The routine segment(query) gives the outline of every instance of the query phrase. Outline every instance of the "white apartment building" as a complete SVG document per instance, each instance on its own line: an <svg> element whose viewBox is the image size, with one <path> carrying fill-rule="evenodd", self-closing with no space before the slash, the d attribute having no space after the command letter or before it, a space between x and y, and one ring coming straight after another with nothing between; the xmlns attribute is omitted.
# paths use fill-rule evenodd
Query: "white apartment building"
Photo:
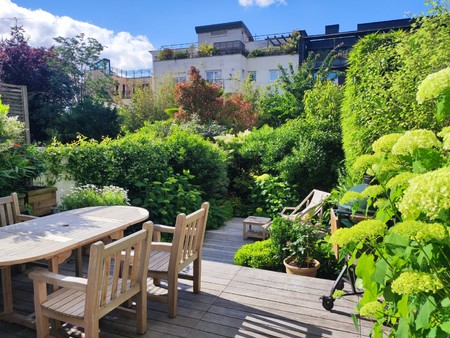
<svg viewBox="0 0 450 338"><path fill-rule="evenodd" d="M159 79L165 74L169 74L179 81L184 81L188 79L188 71L191 66L198 68L205 79L211 83L215 82L224 88L225 92L232 92L236 90L236 81L244 81L251 73L257 85L267 85L275 81L279 74L279 65L286 69L290 63L296 68L304 61L311 52L319 55L317 67L321 64L324 58L333 48L340 52L331 67L344 75L347 65L347 59L348 53L355 43L363 36L378 32L387 32L393 30L409 30L414 19L400 19L393 20L358 24L356 31L340 32L338 24L326 25L324 34L310 35L304 30L260 36L252 36L249 30L242 21L232 22L194 27L198 36L198 41L190 44L163 46L160 50L150 51L153 57L153 73L154 79ZM208 53L204 53L204 44L208 44L212 50ZM339 79L340 84L345 80L342 74Z"/></svg>
<svg viewBox="0 0 450 338"><path fill-rule="evenodd" d="M279 75L279 65L286 69L290 63L297 68L299 64L299 55L297 51L297 44L294 40L293 34L286 33L270 36L253 37L248 29L242 21L194 27L199 38L196 43L179 45L163 46L160 50L150 51L153 57L153 80L162 79L164 74L170 74L178 81L188 81L188 72L191 66L195 66L208 82L217 84L223 88L225 92L235 91L238 83L245 80L251 74L256 84L261 85L268 85L276 80ZM204 53L205 46L209 47L210 52Z"/></svg>

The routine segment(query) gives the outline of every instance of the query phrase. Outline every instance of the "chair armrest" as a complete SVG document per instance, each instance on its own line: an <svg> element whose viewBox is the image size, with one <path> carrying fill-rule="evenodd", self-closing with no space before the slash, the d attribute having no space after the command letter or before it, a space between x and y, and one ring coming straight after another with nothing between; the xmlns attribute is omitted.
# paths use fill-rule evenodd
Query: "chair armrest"
<svg viewBox="0 0 450 338"><path fill-rule="evenodd" d="M154 224L154 232L158 231L159 232L170 233L174 233L175 229L175 227L171 226L164 225L158 224Z"/></svg>
<svg viewBox="0 0 450 338"><path fill-rule="evenodd" d="M154 224L153 237L153 241L158 242L162 241L161 240L161 233L172 233L172 235L175 231L175 227L164 225L158 224Z"/></svg>
<svg viewBox="0 0 450 338"><path fill-rule="evenodd" d="M38 281L43 282L61 287L68 288L76 290L85 292L87 284L87 279L78 277L67 276L54 273L48 271L44 269L38 269L31 271L27 276L34 281Z"/></svg>
<svg viewBox="0 0 450 338"><path fill-rule="evenodd" d="M286 211L291 210L295 210L296 207L284 207L280 214L280 215L284 215Z"/></svg>
<svg viewBox="0 0 450 338"><path fill-rule="evenodd" d="M28 215L23 214L20 214L16 215L17 220L21 222L24 221L32 220L37 218L39 217Z"/></svg>
<svg viewBox="0 0 450 338"><path fill-rule="evenodd" d="M151 247L151 251L171 251L172 245L172 243L162 242L152 242Z"/></svg>

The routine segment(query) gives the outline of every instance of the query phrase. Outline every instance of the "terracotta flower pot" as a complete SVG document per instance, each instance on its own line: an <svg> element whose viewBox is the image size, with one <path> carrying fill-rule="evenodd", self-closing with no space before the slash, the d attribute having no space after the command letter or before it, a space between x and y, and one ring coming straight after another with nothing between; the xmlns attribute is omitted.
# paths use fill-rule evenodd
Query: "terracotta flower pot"
<svg viewBox="0 0 450 338"><path fill-rule="evenodd" d="M282 261L285 266L287 275L288 274L292 274L306 276L311 277L315 277L319 268L320 268L320 262L314 259L313 258L314 266L308 267L299 267L295 265L291 265L290 263L293 259L292 257L288 257Z"/></svg>

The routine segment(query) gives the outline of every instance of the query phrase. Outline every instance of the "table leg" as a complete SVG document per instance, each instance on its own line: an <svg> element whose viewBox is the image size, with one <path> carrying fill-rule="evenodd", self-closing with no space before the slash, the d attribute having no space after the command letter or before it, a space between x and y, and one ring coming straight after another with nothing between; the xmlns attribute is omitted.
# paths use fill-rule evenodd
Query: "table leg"
<svg viewBox="0 0 450 338"><path fill-rule="evenodd" d="M83 252L82 246L81 248L75 249L75 275L78 277L82 277L83 270L82 269L82 263L83 265L82 258L82 250Z"/></svg>
<svg viewBox="0 0 450 338"><path fill-rule="evenodd" d="M9 265L5 267L1 267L2 291L4 308L0 315L0 319L8 322L17 324L28 327L28 328L35 329L35 325L33 319L33 314L26 316L18 314L14 312L12 288L11 268Z"/></svg>
<svg viewBox="0 0 450 338"><path fill-rule="evenodd" d="M1 269L2 287L3 299L4 309L3 313L8 314L13 313L13 304L12 287L11 272L11 268L12 267L8 266L6 267L2 267Z"/></svg>

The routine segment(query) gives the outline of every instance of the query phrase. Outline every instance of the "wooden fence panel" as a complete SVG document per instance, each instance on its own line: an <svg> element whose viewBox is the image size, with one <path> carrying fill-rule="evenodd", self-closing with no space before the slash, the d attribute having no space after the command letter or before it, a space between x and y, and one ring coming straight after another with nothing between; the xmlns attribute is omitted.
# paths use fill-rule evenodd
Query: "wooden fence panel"
<svg viewBox="0 0 450 338"><path fill-rule="evenodd" d="M28 100L27 87L25 86L5 84L6 83L0 83L0 94L1 100L3 104L9 105L9 111L8 116L17 116L19 121L23 122L25 126L25 142L30 144L30 133L28 105Z"/></svg>

